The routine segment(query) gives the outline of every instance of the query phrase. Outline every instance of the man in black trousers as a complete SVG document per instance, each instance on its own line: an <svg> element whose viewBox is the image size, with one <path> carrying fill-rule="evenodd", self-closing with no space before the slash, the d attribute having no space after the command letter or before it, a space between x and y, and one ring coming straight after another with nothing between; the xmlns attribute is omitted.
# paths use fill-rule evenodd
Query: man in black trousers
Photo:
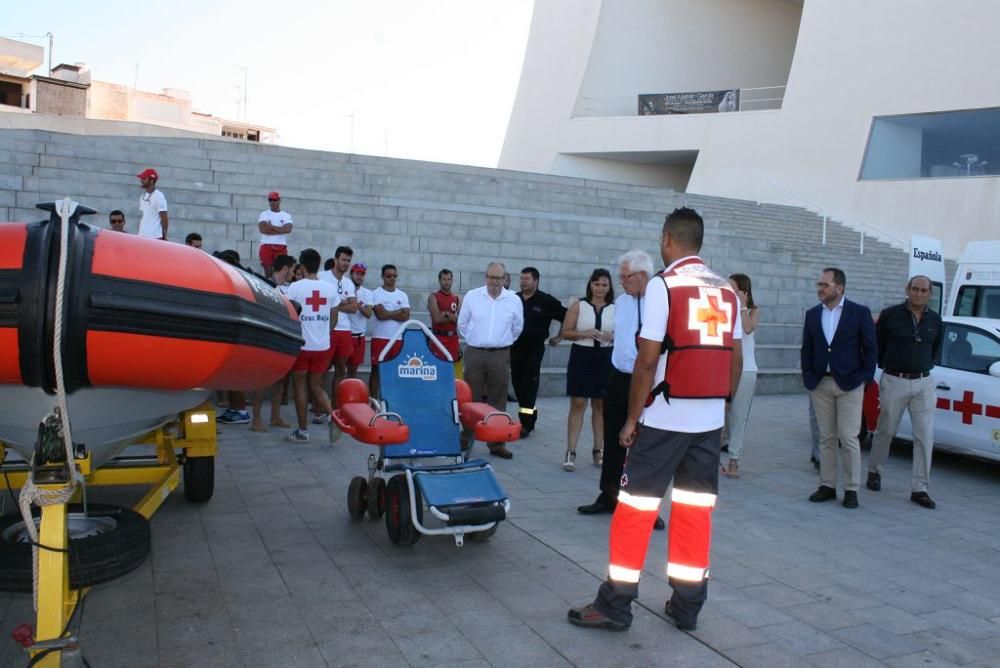
<svg viewBox="0 0 1000 668"><path fill-rule="evenodd" d="M619 280L625 292L615 300L614 346L612 350L612 370L607 389L604 408L604 450L600 484L600 493L595 502L576 508L582 514L612 513L616 505L627 450L619 445L619 435L627 419L629 388L637 353L636 336L641 327L641 309L647 283L655 271L651 257L645 251L635 250L627 253L619 260ZM663 519L657 516L654 528L659 531L665 529Z"/></svg>
<svg viewBox="0 0 1000 668"><path fill-rule="evenodd" d="M521 438L526 438L534 428L537 418L536 402L540 378L540 369L545 350L546 338L552 346L558 344L560 339L558 335L548 338L552 320L562 323L567 310L558 299L538 289L540 275L537 269L529 266L522 269L520 276L521 291L516 294L522 299L524 318L524 329L511 348L510 359L512 384L519 407L518 415L521 426Z"/></svg>

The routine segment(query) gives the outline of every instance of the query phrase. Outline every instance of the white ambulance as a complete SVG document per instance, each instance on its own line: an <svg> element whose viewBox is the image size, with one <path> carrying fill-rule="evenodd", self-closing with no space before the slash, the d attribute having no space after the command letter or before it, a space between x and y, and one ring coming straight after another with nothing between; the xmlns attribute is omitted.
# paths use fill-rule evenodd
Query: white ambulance
<svg viewBox="0 0 1000 668"><path fill-rule="evenodd" d="M944 264L939 241L923 237L912 237L909 276L921 274L931 278L934 293L930 307L943 313L943 339L932 373L936 385L937 397L934 430L935 447L993 460L1000 461L1000 241L970 243L958 265L949 298L943 311L941 297L944 293ZM866 389L864 422L868 430L874 431L877 421L877 386ZM908 412L903 418L896 436L905 440L913 439ZM880 368L876 375L876 383L882 374Z"/></svg>

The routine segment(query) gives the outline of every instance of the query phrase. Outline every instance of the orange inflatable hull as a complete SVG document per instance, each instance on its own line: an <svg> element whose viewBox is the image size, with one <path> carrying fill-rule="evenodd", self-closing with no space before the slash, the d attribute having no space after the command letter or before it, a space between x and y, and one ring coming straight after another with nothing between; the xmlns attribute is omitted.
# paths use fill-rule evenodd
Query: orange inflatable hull
<svg viewBox="0 0 1000 668"><path fill-rule="evenodd" d="M161 390L214 389L249 390L267 387L289 371L302 343L298 316L287 299L258 277L224 263L198 249L93 227L77 222L75 216L71 218L62 345L63 367L68 391L92 387L126 387ZM55 300L61 222L52 205L39 205L53 212L48 222L0 224L0 382L55 390L53 353Z"/></svg>

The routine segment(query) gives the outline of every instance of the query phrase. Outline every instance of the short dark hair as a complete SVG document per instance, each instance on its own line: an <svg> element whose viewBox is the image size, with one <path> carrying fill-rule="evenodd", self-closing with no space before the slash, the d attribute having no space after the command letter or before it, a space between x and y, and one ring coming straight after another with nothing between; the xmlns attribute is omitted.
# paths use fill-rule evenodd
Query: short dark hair
<svg viewBox="0 0 1000 668"><path fill-rule="evenodd" d="M528 266L523 268L520 273L526 273L531 275L535 281L540 281L540 275L538 269L532 266Z"/></svg>
<svg viewBox="0 0 1000 668"><path fill-rule="evenodd" d="M299 262L302 265L307 273L316 274L319 270L321 259L319 252L312 248L308 248L300 251Z"/></svg>
<svg viewBox="0 0 1000 668"><path fill-rule="evenodd" d="M381 270L380 274L384 276L387 271L390 270L395 270L398 274L398 270L396 266L392 264L385 264L381 266Z"/></svg>
<svg viewBox="0 0 1000 668"><path fill-rule="evenodd" d="M188 234L185 238L185 244L190 245L192 241L203 241L202 237L199 233L193 232Z"/></svg>
<svg viewBox="0 0 1000 668"><path fill-rule="evenodd" d="M335 260L337 257L338 259L341 254L345 254L352 257L354 253L353 249L348 246L337 246L334 256Z"/></svg>
<svg viewBox="0 0 1000 668"><path fill-rule="evenodd" d="M911 288L915 280L919 279L923 279L927 281L929 287L933 292L933 282L929 277L925 275L918 274L909 278L907 285L907 289Z"/></svg>
<svg viewBox="0 0 1000 668"><path fill-rule="evenodd" d="M823 273L830 272L833 276L833 281L835 285L846 287L846 276L844 272L840 269L835 267L827 267L823 269Z"/></svg>
<svg viewBox="0 0 1000 668"><path fill-rule="evenodd" d="M453 275L452 271L446 268L442 269L438 272L438 280L439 280L445 275Z"/></svg>
<svg viewBox="0 0 1000 668"><path fill-rule="evenodd" d="M335 258L327 258L323 263L323 268L326 272L332 270L336 262Z"/></svg>
<svg viewBox="0 0 1000 668"><path fill-rule="evenodd" d="M700 251L704 240L704 222L701 216L693 209L686 207L679 207L666 216L662 230L665 233L669 232L670 236L682 246L696 252Z"/></svg>
<svg viewBox="0 0 1000 668"><path fill-rule="evenodd" d="M109 214L109 221L112 217L117 216L121 216L124 221L125 217L125 214L120 210L115 209L117 210L112 210Z"/></svg>
<svg viewBox="0 0 1000 668"><path fill-rule="evenodd" d="M608 303L614 303L614 287L610 272L606 269L602 268L595 268L587 282L586 291L586 301L592 300L593 296L592 283L601 278L606 278L609 283L609 291L606 299Z"/></svg>
<svg viewBox="0 0 1000 668"><path fill-rule="evenodd" d="M213 252L213 256L231 265L242 268L240 262L240 257L238 252L231 249Z"/></svg>
<svg viewBox="0 0 1000 668"><path fill-rule="evenodd" d="M273 260L272 268L274 272L280 271L286 267L295 265L295 259L288 255L279 255Z"/></svg>

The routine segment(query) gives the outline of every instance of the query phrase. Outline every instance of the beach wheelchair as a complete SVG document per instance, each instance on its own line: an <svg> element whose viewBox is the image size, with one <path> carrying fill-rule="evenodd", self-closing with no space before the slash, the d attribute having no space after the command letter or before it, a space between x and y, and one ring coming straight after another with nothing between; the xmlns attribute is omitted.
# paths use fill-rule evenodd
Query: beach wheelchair
<svg viewBox="0 0 1000 668"><path fill-rule="evenodd" d="M384 515L388 536L395 545L415 544L422 535L452 535L457 546L462 546L466 536L475 541L487 540L509 513L510 502L487 461L469 459L473 441L506 442L519 439L519 425L510 415L474 400L468 383L454 378L454 364L448 351L422 322L412 320L405 322L379 355L378 365L383 401L370 400L366 384L358 379L343 380L337 388L337 409L332 413L335 427L359 441L379 448L368 456L368 477L353 477L348 490L348 512L357 521L367 515L373 522ZM463 452L462 429L472 436Z"/></svg>

